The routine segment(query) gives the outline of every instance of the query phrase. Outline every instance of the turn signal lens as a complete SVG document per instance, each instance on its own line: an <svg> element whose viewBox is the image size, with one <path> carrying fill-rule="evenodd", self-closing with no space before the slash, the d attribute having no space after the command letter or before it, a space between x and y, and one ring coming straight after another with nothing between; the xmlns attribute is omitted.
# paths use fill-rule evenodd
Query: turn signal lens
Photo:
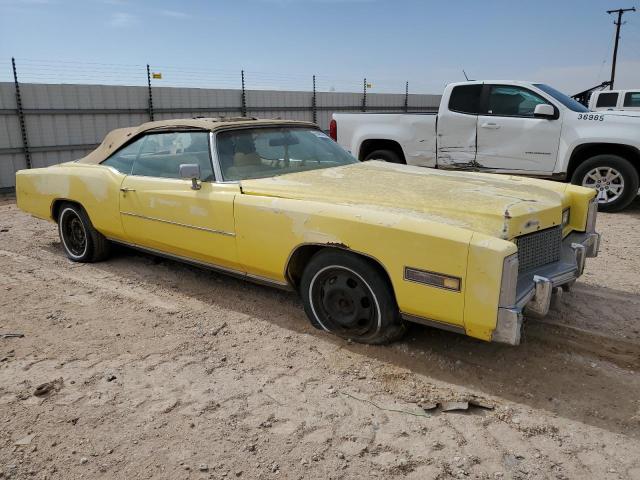
<svg viewBox="0 0 640 480"><path fill-rule="evenodd" d="M457 278L453 278L447 277L443 279L443 286L446 288L453 290L460 290L460 280Z"/></svg>

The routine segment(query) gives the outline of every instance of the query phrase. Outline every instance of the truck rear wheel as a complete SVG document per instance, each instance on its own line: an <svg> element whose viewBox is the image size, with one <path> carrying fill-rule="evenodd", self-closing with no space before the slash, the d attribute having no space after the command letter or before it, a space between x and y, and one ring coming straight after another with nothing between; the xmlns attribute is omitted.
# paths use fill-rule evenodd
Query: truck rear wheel
<svg viewBox="0 0 640 480"><path fill-rule="evenodd" d="M391 163L403 163L397 153L391 150L384 150L376 150L368 154L364 159L364 161L379 160Z"/></svg>
<svg viewBox="0 0 640 480"><path fill-rule="evenodd" d="M573 174L571 181L574 184L592 188L597 191L598 208L600 211L611 212L620 211L629 205L637 195L640 181L637 171L629 161L622 157L611 154L602 154L591 157L580 164Z"/></svg>

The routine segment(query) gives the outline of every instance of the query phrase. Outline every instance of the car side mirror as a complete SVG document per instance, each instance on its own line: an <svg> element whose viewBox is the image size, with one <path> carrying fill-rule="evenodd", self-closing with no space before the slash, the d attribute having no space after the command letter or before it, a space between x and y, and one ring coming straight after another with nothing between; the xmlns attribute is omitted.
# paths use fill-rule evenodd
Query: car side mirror
<svg viewBox="0 0 640 480"><path fill-rule="evenodd" d="M534 113L534 117L551 119L556 118L556 114L555 110L553 106L549 104L539 104L535 106Z"/></svg>
<svg viewBox="0 0 640 480"><path fill-rule="evenodd" d="M192 184L191 188L194 190L198 190L202 187L199 182L201 178L200 168L198 164L181 164L179 167L179 171L180 177L184 179L188 179L192 180Z"/></svg>

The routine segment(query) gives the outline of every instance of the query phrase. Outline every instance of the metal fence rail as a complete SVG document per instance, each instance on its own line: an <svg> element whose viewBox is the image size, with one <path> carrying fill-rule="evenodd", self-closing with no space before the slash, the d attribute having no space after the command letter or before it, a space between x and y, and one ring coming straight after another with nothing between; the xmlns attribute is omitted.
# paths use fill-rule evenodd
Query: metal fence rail
<svg viewBox="0 0 640 480"><path fill-rule="evenodd" d="M309 91L295 90L264 90L247 88L249 81L244 71L239 74L239 89L228 88L158 87L153 82L153 69L146 65L146 83L138 86L113 85L37 83L20 83L20 73L13 61L14 82L0 82L0 191L15 186L15 172L20 169L46 166L80 158L95 148L109 131L116 128L135 125L151 120L200 116L250 116L313 121L326 130L332 113L340 111L421 112L436 111L440 99L440 95L410 94L407 81L404 93L371 93L365 78L362 92L317 91L315 75L311 78ZM31 72L31 82L35 80Z"/></svg>

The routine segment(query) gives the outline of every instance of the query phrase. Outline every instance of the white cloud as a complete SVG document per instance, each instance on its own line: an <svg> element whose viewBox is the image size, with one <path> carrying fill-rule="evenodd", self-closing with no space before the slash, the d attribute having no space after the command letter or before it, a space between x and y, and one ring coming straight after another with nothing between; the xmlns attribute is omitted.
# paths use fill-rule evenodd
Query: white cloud
<svg viewBox="0 0 640 480"><path fill-rule="evenodd" d="M136 17L132 14L121 12L117 12L112 15L108 23L111 27L118 28L125 28L134 25L136 22Z"/></svg>
<svg viewBox="0 0 640 480"><path fill-rule="evenodd" d="M184 12L172 10L162 10L158 13L163 16L174 18L189 18L192 16L189 14Z"/></svg>

